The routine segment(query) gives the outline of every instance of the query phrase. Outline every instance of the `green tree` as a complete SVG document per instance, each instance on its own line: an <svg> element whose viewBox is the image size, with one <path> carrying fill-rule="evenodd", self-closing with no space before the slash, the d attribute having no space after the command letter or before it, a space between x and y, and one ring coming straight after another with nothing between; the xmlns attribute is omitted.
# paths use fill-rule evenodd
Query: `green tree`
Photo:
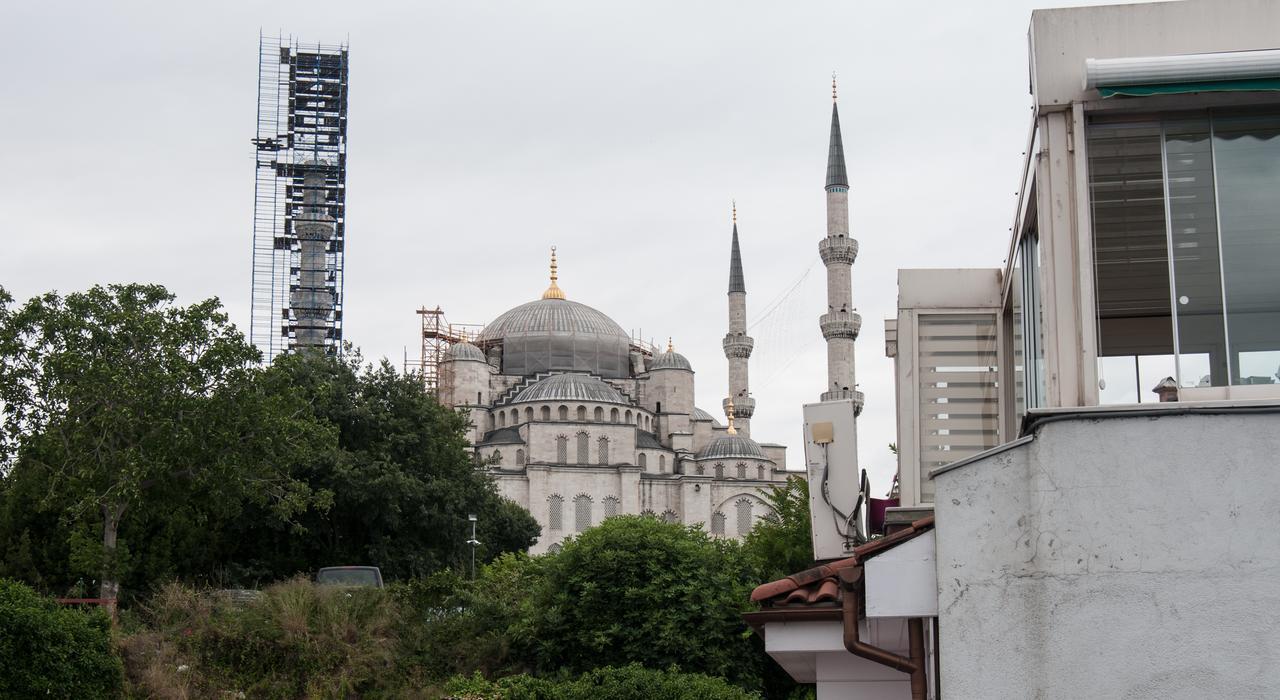
<svg viewBox="0 0 1280 700"><path fill-rule="evenodd" d="M299 515L303 533L249 511L227 522L223 541L231 548L219 557L242 567L244 574L269 580L334 564L379 565L389 579L408 579L469 562L470 514L478 515L479 561L486 561L504 552L527 549L541 530L529 512L498 496L491 479L474 465L466 439L467 417L439 404L414 377L402 374L385 361L366 367L358 352L349 351L342 359L310 352L277 357L263 380L280 393L300 392L315 418L333 427L338 436L337 448L296 463L291 472L313 490L333 493L332 507Z"/></svg>
<svg viewBox="0 0 1280 700"><path fill-rule="evenodd" d="M811 567L813 563L813 552L808 483L806 479L791 475L784 483L774 487L764 496L770 511L760 519L744 541L744 549L756 567L760 582L775 580Z"/></svg>
<svg viewBox="0 0 1280 700"><path fill-rule="evenodd" d="M657 670L677 666L683 670L723 677L746 688L759 686L759 657L753 654L742 617L753 582L736 543L712 539L698 527L687 527L644 516L621 516L609 519L566 543L561 552L547 559L544 578L536 596L532 638L536 644L536 666L542 671L582 672L598 667L636 662Z"/></svg>
<svg viewBox="0 0 1280 700"><path fill-rule="evenodd" d="M573 679L552 680L524 675L511 676L494 681L485 680L483 676L457 677L450 680L445 689L449 696L471 700L645 700L655 697L670 700L751 700L760 696L729 684L725 680L694 673L683 673L675 669L660 670L648 669L636 664L619 667L606 667L593 670Z"/></svg>
<svg viewBox="0 0 1280 700"><path fill-rule="evenodd" d="M286 521L326 498L290 476L287 466L305 453L333 445L333 432L313 418L295 393L267 389L255 364L260 355L229 322L215 298L184 307L174 304L174 295L158 285L102 285L63 297L50 292L14 309L11 296L0 292L0 398L5 416L0 445L7 468L31 470L47 489L43 504L61 509L60 521L70 538L70 557L75 568L98 573L101 597L113 601L118 597L120 576L129 569L129 549L118 537L126 519L160 493L188 499L198 495L207 504L250 498L276 519Z"/></svg>

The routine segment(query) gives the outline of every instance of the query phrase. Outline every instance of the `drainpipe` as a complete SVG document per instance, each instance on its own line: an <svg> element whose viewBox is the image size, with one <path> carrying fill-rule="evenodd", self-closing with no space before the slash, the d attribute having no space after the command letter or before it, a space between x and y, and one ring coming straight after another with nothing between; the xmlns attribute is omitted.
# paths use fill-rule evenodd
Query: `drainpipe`
<svg viewBox="0 0 1280 700"><path fill-rule="evenodd" d="M923 623L920 618L912 618L908 620L910 658L886 650L861 641L859 637L858 626L862 603L860 587L863 571L860 565L839 570L839 577L843 591L842 616L844 646L851 654L911 675L911 700L925 700L926 694Z"/></svg>

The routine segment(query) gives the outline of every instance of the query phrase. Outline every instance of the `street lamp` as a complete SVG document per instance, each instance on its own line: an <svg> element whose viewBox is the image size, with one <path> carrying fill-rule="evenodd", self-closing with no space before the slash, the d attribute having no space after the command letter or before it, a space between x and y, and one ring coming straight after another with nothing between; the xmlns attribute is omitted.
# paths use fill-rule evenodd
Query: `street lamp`
<svg viewBox="0 0 1280 700"><path fill-rule="evenodd" d="M466 543L471 546L471 580L475 580L475 561L476 549L480 543L476 538L477 516L474 514L469 514L468 519L471 524L472 533L470 538Z"/></svg>

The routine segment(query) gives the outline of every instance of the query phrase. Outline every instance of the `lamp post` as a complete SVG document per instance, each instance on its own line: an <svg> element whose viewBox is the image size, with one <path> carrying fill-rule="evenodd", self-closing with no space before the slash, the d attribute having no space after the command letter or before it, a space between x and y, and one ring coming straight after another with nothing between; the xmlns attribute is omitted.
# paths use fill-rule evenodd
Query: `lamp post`
<svg viewBox="0 0 1280 700"><path fill-rule="evenodd" d="M469 514L468 519L471 524L472 533L470 538L467 542L471 547L471 580L475 580L475 562L476 548L480 543L476 538L477 516L474 514Z"/></svg>

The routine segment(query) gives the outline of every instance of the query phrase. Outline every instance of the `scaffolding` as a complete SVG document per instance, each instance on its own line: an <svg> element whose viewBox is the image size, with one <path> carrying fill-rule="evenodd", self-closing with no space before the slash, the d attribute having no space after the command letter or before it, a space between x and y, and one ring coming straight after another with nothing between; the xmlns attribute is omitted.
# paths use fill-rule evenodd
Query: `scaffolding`
<svg viewBox="0 0 1280 700"><path fill-rule="evenodd" d="M292 37L260 37L257 130L255 139L255 192L250 340L261 350L267 362L280 353L311 347L337 354L342 348L348 69L348 45L303 44Z"/></svg>
<svg viewBox="0 0 1280 700"><path fill-rule="evenodd" d="M453 343L474 341L483 329L483 324L474 324L450 323L446 318L441 308L437 305L433 310L423 307L417 310L421 325L420 335L421 345L421 353L416 368L421 374L424 387L428 392L435 392L439 386L440 374L440 363L445 353ZM412 370L406 356L405 369L406 373Z"/></svg>

